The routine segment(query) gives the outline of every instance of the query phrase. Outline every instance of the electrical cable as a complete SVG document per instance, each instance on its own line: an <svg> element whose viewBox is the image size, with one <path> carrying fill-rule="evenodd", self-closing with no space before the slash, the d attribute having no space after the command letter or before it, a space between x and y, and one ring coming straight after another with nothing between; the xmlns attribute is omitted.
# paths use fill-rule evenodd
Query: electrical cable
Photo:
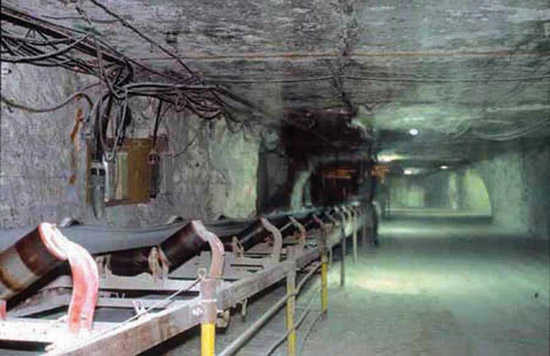
<svg viewBox="0 0 550 356"><path fill-rule="evenodd" d="M532 77L502 78L459 78L416 77L412 78L384 77L347 75L343 75L338 78L359 81L397 82L441 83L467 83L490 82L512 82L535 81L550 79L550 75L544 75ZM317 76L319 77L299 78L269 78L247 79L220 79L213 77L204 77L205 82L217 83L240 84L249 84L260 83L267 84L312 82L315 81L330 81L334 80L334 76Z"/></svg>
<svg viewBox="0 0 550 356"><path fill-rule="evenodd" d="M156 149L157 137L159 127L161 119L161 113L163 101L161 100L159 100L159 102L157 110L157 114L155 120L153 134L153 150L155 150Z"/></svg>
<svg viewBox="0 0 550 356"><path fill-rule="evenodd" d="M176 158L183 154L195 143L196 139L196 137L194 137L183 149L176 153L172 154L165 154L165 156L173 158Z"/></svg>
<svg viewBox="0 0 550 356"><path fill-rule="evenodd" d="M502 133L492 134L482 133L477 130L473 130L473 134L477 137L482 139L496 141L508 141L517 139L528 135L536 131L550 123L550 118L547 118L529 126L521 128L517 130Z"/></svg>
<svg viewBox="0 0 550 356"><path fill-rule="evenodd" d="M10 107L16 108L34 113L43 113L55 111L70 103L72 99L79 97L85 98L91 110L93 106L93 104L90 98L87 94L82 91L77 91L62 101L62 102L51 107L43 108L37 108L18 103L6 98L2 95L0 95L2 101ZM99 82L94 84L82 90L85 90L94 86L99 85Z"/></svg>
<svg viewBox="0 0 550 356"><path fill-rule="evenodd" d="M4 29L2 29L2 38L8 38L17 41L23 41L27 43L36 45L40 46L44 46L54 44L58 44L69 43L75 40L71 38L65 38L50 40L44 41L46 40L39 40L17 36L10 35L6 33Z"/></svg>
<svg viewBox="0 0 550 356"><path fill-rule="evenodd" d="M18 58L2 57L2 60L7 62L14 63L26 63L50 58L58 56L65 53L72 49L80 43L89 38L91 35L87 35L82 37L73 43L63 48L53 52L47 53L41 55L26 57Z"/></svg>
<svg viewBox="0 0 550 356"><path fill-rule="evenodd" d="M134 32L139 36L165 53L176 60L185 70L189 72L194 79L197 75L178 57L158 43L147 36L137 29L125 19L104 5L95 0L88 0L102 9L108 14L113 17L117 19L123 26L128 28Z"/></svg>
<svg viewBox="0 0 550 356"><path fill-rule="evenodd" d="M45 15L41 15L42 18L45 18L57 20L86 20L82 18L77 16L61 16ZM109 23L114 23L118 22L118 20L100 19L94 18L90 18L89 21L99 23L104 23L108 24Z"/></svg>

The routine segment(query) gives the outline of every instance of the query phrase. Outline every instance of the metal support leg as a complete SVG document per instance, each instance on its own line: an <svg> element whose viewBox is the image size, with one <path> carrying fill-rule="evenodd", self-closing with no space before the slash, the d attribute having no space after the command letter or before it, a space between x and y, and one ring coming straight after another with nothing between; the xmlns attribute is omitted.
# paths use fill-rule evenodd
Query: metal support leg
<svg viewBox="0 0 550 356"><path fill-rule="evenodd" d="M345 267L346 247L346 238L344 230L342 227L341 253L341 259L340 280L340 286L344 286L345 284Z"/></svg>
<svg viewBox="0 0 550 356"><path fill-rule="evenodd" d="M365 249L367 245L368 244L367 237L367 225L369 220L368 220L367 216L368 216L366 207L362 209L364 217L363 215L362 235L362 245Z"/></svg>
<svg viewBox="0 0 550 356"><path fill-rule="evenodd" d="M345 261L347 246L347 237L345 228L347 224L345 210L343 211L338 211L341 220L340 222L341 248L340 281L340 286L345 286Z"/></svg>
<svg viewBox="0 0 550 356"><path fill-rule="evenodd" d="M326 318L328 311L328 263L326 254L322 254L321 257L321 299L322 312Z"/></svg>
<svg viewBox="0 0 550 356"><path fill-rule="evenodd" d="M352 227L353 231L352 235L353 253L354 264L355 263L357 263L358 254L357 251L357 214L354 210L352 213Z"/></svg>
<svg viewBox="0 0 550 356"><path fill-rule="evenodd" d="M328 266L327 245L328 245L326 229L324 229L324 223L314 214L313 216L314 220L319 226L320 230L320 234L318 238L318 247L320 252L321 260L321 300L322 312L325 317L327 316L328 308Z"/></svg>
<svg viewBox="0 0 550 356"><path fill-rule="evenodd" d="M287 300L286 309L286 322L287 332L291 331L287 338L287 356L296 356L296 332L294 329L295 309L296 297L293 295ZM296 275L295 268L287 274L287 294L295 294L295 288Z"/></svg>

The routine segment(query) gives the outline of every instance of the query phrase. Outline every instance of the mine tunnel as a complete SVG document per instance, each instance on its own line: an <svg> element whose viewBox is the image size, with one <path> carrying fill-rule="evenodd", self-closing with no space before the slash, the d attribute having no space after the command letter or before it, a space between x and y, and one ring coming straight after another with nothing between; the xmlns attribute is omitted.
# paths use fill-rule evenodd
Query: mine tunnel
<svg viewBox="0 0 550 356"><path fill-rule="evenodd" d="M549 355L550 349L550 4L548 0L272 1L135 0L4 0L1 4L0 235L0 355L453 355Z"/></svg>

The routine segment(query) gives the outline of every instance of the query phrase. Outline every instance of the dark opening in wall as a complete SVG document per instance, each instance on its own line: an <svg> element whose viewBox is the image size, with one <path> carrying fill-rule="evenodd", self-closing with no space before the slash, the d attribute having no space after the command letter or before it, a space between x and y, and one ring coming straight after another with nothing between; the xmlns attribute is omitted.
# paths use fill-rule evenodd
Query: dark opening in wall
<svg viewBox="0 0 550 356"><path fill-rule="evenodd" d="M312 174L311 181L311 194L313 205L334 205L341 201L345 201L358 194L359 182L361 168L357 161L346 163L331 164L322 167Z"/></svg>
<svg viewBox="0 0 550 356"><path fill-rule="evenodd" d="M285 123L281 126L279 140L269 145L264 143L264 148L260 153L258 176L258 211L264 213L276 210L295 209L308 205L319 206L336 205L351 200L361 199L369 202L372 200L373 178L370 173L372 142L366 134L366 130L350 123L353 113L345 108L304 108L287 110Z"/></svg>

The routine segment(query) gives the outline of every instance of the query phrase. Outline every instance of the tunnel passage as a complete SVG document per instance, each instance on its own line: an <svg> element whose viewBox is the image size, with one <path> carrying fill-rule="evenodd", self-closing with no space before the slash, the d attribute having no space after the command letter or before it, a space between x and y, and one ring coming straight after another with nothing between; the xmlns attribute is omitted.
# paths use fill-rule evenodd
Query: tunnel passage
<svg viewBox="0 0 550 356"><path fill-rule="evenodd" d="M42 222L80 221L65 231L105 262L110 255L115 277L140 285L162 261L170 274L207 250L207 244L185 228L185 222L200 219L221 238L226 251L241 244L246 253L274 240L260 222L266 217L279 229L289 224L289 215L310 228L323 226L314 215L321 210L326 224L345 216L334 206L359 206L369 229L377 225L376 211L381 218L379 246L365 245L349 270L347 286L332 284L334 313L310 327L303 337L304 354L545 354L548 349L548 242L550 238L550 36L550 3L546 0L511 1L419 0L390 2L358 1L241 1L165 0L154 5L142 0L105 1L3 0L1 7L1 28L0 245L13 258L17 239ZM249 352L260 355L280 330L268 329ZM333 266L346 266L345 242L334 256ZM199 351L188 336L175 353ZM224 336L225 341L241 337L245 322ZM137 337L111 346L135 346L149 338ZM6 329L22 338L35 328ZM25 272L18 260L9 258L3 264ZM265 291L266 301L277 295L276 287ZM114 304L132 304L130 300L115 300ZM29 249L25 263L35 258ZM48 332L60 324L45 324Z"/></svg>
<svg viewBox="0 0 550 356"><path fill-rule="evenodd" d="M475 169L462 167L442 169L439 167L435 169L418 170L416 174L388 176L386 190L382 190L377 198L378 201L386 199L387 209L383 215L387 216L395 216L411 214L460 214L490 219L492 215L491 203L489 193L483 180Z"/></svg>
<svg viewBox="0 0 550 356"><path fill-rule="evenodd" d="M265 212L304 206L329 206L352 200L360 200L368 203L372 202L374 185L371 171L373 163L372 156L372 139L365 128L353 126L350 120L357 114L346 108L336 108L322 109L305 108L286 110L286 118L280 126L280 139L269 146L264 140L260 154L258 185L258 210Z"/></svg>

